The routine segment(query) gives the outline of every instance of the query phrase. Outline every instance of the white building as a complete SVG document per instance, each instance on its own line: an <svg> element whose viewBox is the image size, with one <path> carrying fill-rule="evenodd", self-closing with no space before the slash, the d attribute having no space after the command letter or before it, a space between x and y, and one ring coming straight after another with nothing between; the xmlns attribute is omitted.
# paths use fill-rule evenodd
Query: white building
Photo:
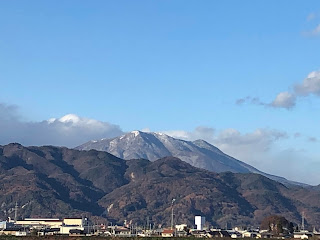
<svg viewBox="0 0 320 240"><path fill-rule="evenodd" d="M63 220L56 218L58 219L48 218L27 218L25 219L16 221L16 224L26 227L28 227L40 229L47 229L47 228L51 229L53 228L60 229L59 232L61 234L69 234L71 230L75 230L84 231L87 224L87 219L85 218L64 218Z"/></svg>
<svg viewBox="0 0 320 240"><path fill-rule="evenodd" d="M25 227L41 228L46 227L55 228L59 227L63 224L63 220L50 218L26 218L23 220L17 220L16 223L18 225L27 226Z"/></svg>
<svg viewBox="0 0 320 240"><path fill-rule="evenodd" d="M0 229L6 229L7 228L12 227L15 225L11 222L5 221L0 221Z"/></svg>
<svg viewBox="0 0 320 240"><path fill-rule="evenodd" d="M294 239L308 239L312 237L314 235L310 232L306 231L302 231L298 232L294 232Z"/></svg>
<svg viewBox="0 0 320 240"><path fill-rule="evenodd" d="M195 225L197 226L197 230L203 230L203 229L205 222L205 217L199 216L195 216Z"/></svg>
<svg viewBox="0 0 320 240"><path fill-rule="evenodd" d="M175 229L178 231L183 231L187 229L187 224L181 224L179 225L175 225Z"/></svg>

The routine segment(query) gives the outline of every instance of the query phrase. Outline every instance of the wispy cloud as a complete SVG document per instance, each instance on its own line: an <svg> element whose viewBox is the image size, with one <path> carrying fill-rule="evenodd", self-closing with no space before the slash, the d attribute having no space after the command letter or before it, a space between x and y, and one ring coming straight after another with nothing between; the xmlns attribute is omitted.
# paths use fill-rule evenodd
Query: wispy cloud
<svg viewBox="0 0 320 240"><path fill-rule="evenodd" d="M309 137L308 140L310 142L317 142L319 140L317 138L313 137Z"/></svg>
<svg viewBox="0 0 320 240"><path fill-rule="evenodd" d="M271 106L277 108L284 108L289 109L293 108L296 104L296 97L294 94L287 92L280 92L272 102L270 105Z"/></svg>
<svg viewBox="0 0 320 240"><path fill-rule="evenodd" d="M307 136L299 132L297 132L293 134L293 137L297 139L298 138L303 138L307 140L309 142L317 142L318 140L318 138L311 136Z"/></svg>
<svg viewBox="0 0 320 240"><path fill-rule="evenodd" d="M194 140L201 139L205 140L221 149L223 151L239 159L250 162L253 156L269 151L273 144L277 141L288 138L288 134L285 132L276 130L268 129L256 129L255 131L247 133L242 133L236 129L230 128L219 131L213 128L207 127L198 127L191 131L176 130L170 131L162 131L165 133L173 137L188 140Z"/></svg>
<svg viewBox="0 0 320 240"><path fill-rule="evenodd" d="M294 85L289 88L294 89L290 92L286 91L278 93L276 97L270 103L262 102L259 98L255 97L254 98L249 96L247 97L236 100L236 105L241 105L247 103L264 106L268 107L279 108L291 109L296 106L296 103L299 98L304 97L311 95L320 96L320 71L314 71L309 73L307 77L300 83Z"/></svg>
<svg viewBox="0 0 320 240"><path fill-rule="evenodd" d="M320 31L320 24L319 24L312 30L312 34L315 35L319 35Z"/></svg>
<svg viewBox="0 0 320 240"><path fill-rule="evenodd" d="M315 143L319 140L314 137L309 137L305 136L301 133L297 132L291 136L285 132L273 129L261 128L263 129L257 129L251 132L243 133L236 129L232 128L220 130L206 127L201 127L202 130L208 129L208 132L200 131L198 127L192 131L174 130L176 131L165 131L163 132L173 137L189 140L203 139L214 145L227 154L247 163L265 172L285 177L289 179L312 184L318 184L320 179L317 173L318 169L313 162L316 159L312 159L304 149L286 148L279 147L283 141L291 137L298 138L302 138L311 144Z"/></svg>
<svg viewBox="0 0 320 240"><path fill-rule="evenodd" d="M317 25L313 25L313 27L311 27L311 30L303 31L302 34L303 35L307 37L314 37L320 35L320 24L318 23ZM310 22L310 24L314 24L316 19L318 18L319 14L318 14L314 12L313 12L309 14L306 19L307 22Z"/></svg>
<svg viewBox="0 0 320 240"><path fill-rule="evenodd" d="M308 31L304 31L302 34L307 37L314 37L320 35L320 24L317 25L312 29Z"/></svg>
<svg viewBox="0 0 320 240"><path fill-rule="evenodd" d="M303 135L301 133L297 132L295 133L294 134L294 138L299 138Z"/></svg>
<svg viewBox="0 0 320 240"><path fill-rule="evenodd" d="M267 105L261 101L258 97L252 97L248 96L244 98L237 99L235 103L237 104L235 105L241 105L247 103L258 105L264 105L262 106Z"/></svg>
<svg viewBox="0 0 320 240"><path fill-rule="evenodd" d="M306 20L309 21L311 21L315 19L316 18L316 14L315 13L311 13L307 16Z"/></svg>

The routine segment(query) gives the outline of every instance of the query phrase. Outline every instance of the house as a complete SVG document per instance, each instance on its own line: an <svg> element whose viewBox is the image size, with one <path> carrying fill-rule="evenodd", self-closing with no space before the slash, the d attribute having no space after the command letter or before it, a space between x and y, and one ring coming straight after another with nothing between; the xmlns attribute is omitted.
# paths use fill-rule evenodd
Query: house
<svg viewBox="0 0 320 240"><path fill-rule="evenodd" d="M310 232L306 231L302 231L300 232L294 232L294 238L297 239L308 239L312 238L313 234Z"/></svg>
<svg viewBox="0 0 320 240"><path fill-rule="evenodd" d="M132 233L131 235L131 230L125 227L119 226L113 226L111 227L110 228L110 232L113 236L124 237L131 237Z"/></svg>
<svg viewBox="0 0 320 240"><path fill-rule="evenodd" d="M245 238L256 238L258 233L254 231L250 230L242 232L242 237Z"/></svg>
<svg viewBox="0 0 320 240"><path fill-rule="evenodd" d="M207 236L208 235L210 237L215 237L215 238L219 237L223 238L222 237L230 238L230 234L225 230L216 230L208 232Z"/></svg>
<svg viewBox="0 0 320 240"><path fill-rule="evenodd" d="M208 235L206 231L207 230L191 230L190 232L192 236L199 238L209 237L208 236Z"/></svg>
<svg viewBox="0 0 320 240"><path fill-rule="evenodd" d="M173 237L175 232L175 230L173 229L164 229L161 234L162 237Z"/></svg>
<svg viewBox="0 0 320 240"><path fill-rule="evenodd" d="M270 232L266 231L263 232L257 233L257 238L273 238L274 236L275 235Z"/></svg>
<svg viewBox="0 0 320 240"><path fill-rule="evenodd" d="M182 231L176 231L176 236L179 237L186 237L188 234L188 232L184 230L180 230Z"/></svg>
<svg viewBox="0 0 320 240"><path fill-rule="evenodd" d="M85 236L86 235L84 230L76 229L71 229L69 232L69 236Z"/></svg>
<svg viewBox="0 0 320 240"><path fill-rule="evenodd" d="M9 228L14 226L15 225L11 222L5 221L0 221L0 230L3 229Z"/></svg>
<svg viewBox="0 0 320 240"><path fill-rule="evenodd" d="M153 231L155 236L161 236L163 231L161 228L157 228L159 229L156 229Z"/></svg>
<svg viewBox="0 0 320 240"><path fill-rule="evenodd" d="M175 229L178 231L186 231L188 227L187 228L187 224L181 224L179 225L175 225Z"/></svg>
<svg viewBox="0 0 320 240"><path fill-rule="evenodd" d="M242 234L238 232L233 232L229 233L230 237L234 239L238 238L242 238Z"/></svg>
<svg viewBox="0 0 320 240"><path fill-rule="evenodd" d="M29 234L30 232L28 228L18 227L9 227L11 228L7 228L0 231L0 235L6 235L21 236L25 236Z"/></svg>
<svg viewBox="0 0 320 240"><path fill-rule="evenodd" d="M84 231L84 227L81 227L77 225L64 225L60 227L60 234L62 234L69 235L70 233L70 231L77 230L79 230Z"/></svg>
<svg viewBox="0 0 320 240"><path fill-rule="evenodd" d="M49 236L56 235L60 233L60 228L45 228L47 229L42 229L38 231L38 236Z"/></svg>
<svg viewBox="0 0 320 240"><path fill-rule="evenodd" d="M87 219L85 218L64 218L63 221L63 225L69 225L76 226L85 227L83 226L87 225Z"/></svg>

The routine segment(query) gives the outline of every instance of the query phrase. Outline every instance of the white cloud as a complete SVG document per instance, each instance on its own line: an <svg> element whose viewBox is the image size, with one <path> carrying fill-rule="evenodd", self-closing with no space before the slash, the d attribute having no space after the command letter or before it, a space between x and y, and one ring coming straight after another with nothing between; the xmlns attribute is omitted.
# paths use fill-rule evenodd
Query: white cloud
<svg viewBox="0 0 320 240"><path fill-rule="evenodd" d="M201 139L206 141L211 142L213 141L215 136L214 137L215 130L214 128L199 126L192 131L176 130L167 131L163 131L163 133L164 133L175 138L186 140L196 140Z"/></svg>
<svg viewBox="0 0 320 240"><path fill-rule="evenodd" d="M241 105L247 103L258 105L262 105L268 107L281 108L290 109L295 107L296 103L299 98L304 97L311 95L320 96L320 71L314 71L308 74L308 75L302 82L291 87L294 90L291 92L285 91L279 93L271 103L267 103L263 102L257 97L254 98L249 96L247 97L236 100L236 105ZM320 30L320 24L319 26L319 32Z"/></svg>
<svg viewBox="0 0 320 240"><path fill-rule="evenodd" d="M289 109L295 106L297 98L305 96L313 95L320 96L320 71L314 71L310 73L309 73L307 77L300 84L296 84L293 88L293 92L292 93L286 92L279 93L272 103L270 104L275 107L276 107ZM319 29L320 31L320 26Z"/></svg>
<svg viewBox="0 0 320 240"><path fill-rule="evenodd" d="M251 132L244 133L232 128L221 130L219 131L211 127L200 126L191 131L175 130L163 132L174 137L189 140L203 139L216 146L226 153L255 167L266 172L283 176L296 180L304 181L312 183L320 180L315 173L313 178L303 179L303 176L307 176L308 168L301 168L301 159L306 159L306 156L302 153L295 150L284 150L281 154L277 150L277 142L288 137L286 133L281 131L269 129L257 129ZM53 118L39 122L31 122L23 121L19 114L17 106L7 105L0 103L0 144L6 144L12 142L18 142L24 145L52 145L74 147L90 140L115 137L124 134L119 126L105 122L93 119L80 117L74 114L69 114L59 118ZM318 142L317 138L305 136L307 142ZM301 133L296 133L293 137L302 137ZM296 176L298 168L300 179ZM144 131L150 131L150 129L144 129ZM298 158L297 152L300 154ZM293 172L289 172L291 168Z"/></svg>
<svg viewBox="0 0 320 240"><path fill-rule="evenodd" d="M262 171L272 174L285 177L292 180L313 184L319 184L320 178L318 173L319 163L313 159L303 149L281 148L279 143L290 137L286 132L269 129L257 129L251 132L244 133L232 128L219 131L209 128L209 133L200 134L201 132L196 129L192 131L175 130L163 132L173 137L189 140L203 139L214 145L227 154L251 165ZM309 142L318 142L317 138L309 137L304 139ZM298 138L302 137L302 133L294 133L293 137Z"/></svg>
<svg viewBox="0 0 320 240"><path fill-rule="evenodd" d="M9 105L2 103L0 103L0 121L10 121L20 119L20 117L18 113L18 107L15 105Z"/></svg>
<svg viewBox="0 0 320 240"><path fill-rule="evenodd" d="M237 99L236 102L237 105L241 105L245 103L248 103L258 105L268 105L264 103L258 98L256 97L252 97L248 96L244 98Z"/></svg>
<svg viewBox="0 0 320 240"><path fill-rule="evenodd" d="M223 151L228 154L238 159L246 162L254 166L259 168L260 166L259 160L263 155L267 155L270 150L274 145L274 143L280 140L288 137L286 133L281 131L268 129L257 129L252 132L246 133L242 133L235 129L226 129L220 132L218 136L215 139L213 143L215 145Z"/></svg>
<svg viewBox="0 0 320 240"><path fill-rule="evenodd" d="M294 89L295 90L295 94L299 96L306 96L312 94L319 96L320 96L320 71L313 71L305 78L301 84L297 84Z"/></svg>
<svg viewBox="0 0 320 240"><path fill-rule="evenodd" d="M173 137L191 141L199 139L205 140L214 145L220 149L224 152L238 159L257 166L257 159L259 159L259 156L266 154L271 148L275 142L281 139L284 139L288 137L286 133L281 131L266 129L257 129L252 132L244 134L233 128L225 129L221 131L217 132L215 129L207 127L197 127L195 130L191 131L176 130L168 131L162 131L166 134Z"/></svg>
<svg viewBox="0 0 320 240"><path fill-rule="evenodd" d="M266 151L270 148L269 147L273 142L282 138L286 138L288 137L286 133L281 131L265 129L257 129L254 131L250 133L243 134L238 131L238 130L231 128L230 129L226 129L222 131L221 131L216 140L217 144L221 145L223 144L233 146L238 145L236 146L253 145L251 144L258 145L256 144L262 145L262 146L261 150Z"/></svg>
<svg viewBox="0 0 320 240"><path fill-rule="evenodd" d="M90 140L118 136L123 133L119 126L105 122L99 121L92 119L80 117L74 114L69 114L57 119L55 118L39 122L30 122L22 121L19 116L17 107L3 104L0 104L0 144L7 144L11 142L18 142L24 145L52 145L74 147Z"/></svg>
<svg viewBox="0 0 320 240"><path fill-rule="evenodd" d="M296 100L296 96L288 92L282 92L280 93L279 93L271 104L271 106L278 108L284 108L289 109L295 106Z"/></svg>

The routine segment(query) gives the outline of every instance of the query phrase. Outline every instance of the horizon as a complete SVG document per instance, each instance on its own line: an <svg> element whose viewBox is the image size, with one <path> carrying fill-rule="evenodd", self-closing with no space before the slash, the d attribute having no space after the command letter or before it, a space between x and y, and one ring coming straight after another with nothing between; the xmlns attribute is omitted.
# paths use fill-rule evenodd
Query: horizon
<svg viewBox="0 0 320 240"><path fill-rule="evenodd" d="M23 145L50 145L74 147L91 140L115 137L134 130L164 133L175 138L192 141L202 139L217 147L223 152L264 172L313 185L320 185L320 148L320 130L316 127L320 118L320 64L319 60L320 20L320 3L314 0L306 2L296 1L270 2L234 1L219 2L205 1L159 1L151 2L146 0L109 2L101 1L89 2L85 1L47 2L33 0L28 2L20 1L4 1L0 3L0 27L2 34L0 48L1 93L0 98L0 144L5 145L11 142L17 142Z"/></svg>

